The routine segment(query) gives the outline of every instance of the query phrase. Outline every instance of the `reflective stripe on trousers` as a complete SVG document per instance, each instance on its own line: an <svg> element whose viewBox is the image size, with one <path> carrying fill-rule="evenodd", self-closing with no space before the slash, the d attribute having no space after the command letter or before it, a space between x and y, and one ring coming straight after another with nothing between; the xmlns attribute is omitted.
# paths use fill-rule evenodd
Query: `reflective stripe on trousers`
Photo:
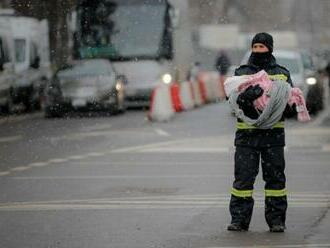
<svg viewBox="0 0 330 248"><path fill-rule="evenodd" d="M265 189L265 196L268 197L278 197L287 196L287 190L285 189L279 190L275 190Z"/></svg>
<svg viewBox="0 0 330 248"><path fill-rule="evenodd" d="M254 190L240 190L233 188L232 187L231 194L237 197L241 197L243 198L248 197L252 197L253 191Z"/></svg>
<svg viewBox="0 0 330 248"><path fill-rule="evenodd" d="M265 189L265 196L268 197L278 197L287 196L287 189L275 190ZM237 197L245 198L246 197L252 197L253 193L253 190L239 190L232 187L231 194Z"/></svg>

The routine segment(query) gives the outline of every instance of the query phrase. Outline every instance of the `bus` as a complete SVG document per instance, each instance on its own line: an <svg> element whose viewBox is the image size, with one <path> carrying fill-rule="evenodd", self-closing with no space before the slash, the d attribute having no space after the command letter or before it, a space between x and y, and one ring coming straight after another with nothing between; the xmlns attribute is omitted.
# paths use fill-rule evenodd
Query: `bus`
<svg viewBox="0 0 330 248"><path fill-rule="evenodd" d="M148 107L152 90L159 83L170 83L184 80L191 63L192 56L191 31L188 14L188 0L173 1L165 0L80 0L76 8L73 37L73 54L75 59L82 59L105 58L111 60L117 72L125 76L127 80L125 93L127 106L141 106Z"/></svg>

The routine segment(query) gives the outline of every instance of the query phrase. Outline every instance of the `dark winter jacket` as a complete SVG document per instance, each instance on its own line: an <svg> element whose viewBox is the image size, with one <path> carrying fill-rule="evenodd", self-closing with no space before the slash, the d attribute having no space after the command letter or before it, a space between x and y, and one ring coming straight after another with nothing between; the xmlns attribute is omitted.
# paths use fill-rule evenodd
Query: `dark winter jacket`
<svg viewBox="0 0 330 248"><path fill-rule="evenodd" d="M217 59L215 65L216 68L221 75L226 75L228 71L231 64L230 60L229 59L226 55L227 54L220 54L220 55Z"/></svg>
<svg viewBox="0 0 330 248"><path fill-rule="evenodd" d="M286 117L290 117L295 114L295 110L288 107L285 111L279 123L270 129L262 130L248 125L241 120L237 118L237 128L235 140L235 146L246 146L260 148L264 148L272 146L285 146L284 119ZM269 64L262 67L259 67L253 64L249 61L246 65L241 66L235 70L235 76L248 75L255 74L261 70L265 70L271 79L274 80L278 79L283 80L287 82L293 87L293 86L289 71L284 67L277 64L276 59L272 56L271 60ZM255 119L259 116L257 112L254 108L243 107L244 114L251 118Z"/></svg>

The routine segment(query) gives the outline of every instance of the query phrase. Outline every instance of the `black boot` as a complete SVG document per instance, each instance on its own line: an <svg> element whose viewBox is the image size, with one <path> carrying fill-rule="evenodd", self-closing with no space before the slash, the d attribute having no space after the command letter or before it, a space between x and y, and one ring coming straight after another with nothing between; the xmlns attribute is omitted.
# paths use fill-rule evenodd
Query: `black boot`
<svg viewBox="0 0 330 248"><path fill-rule="evenodd" d="M248 231L248 227L245 226L237 223L233 223L229 225L228 224L227 230L230 231L236 231L240 232L244 231Z"/></svg>
<svg viewBox="0 0 330 248"><path fill-rule="evenodd" d="M285 225L272 225L274 226L270 227L270 232L284 232L286 228Z"/></svg>

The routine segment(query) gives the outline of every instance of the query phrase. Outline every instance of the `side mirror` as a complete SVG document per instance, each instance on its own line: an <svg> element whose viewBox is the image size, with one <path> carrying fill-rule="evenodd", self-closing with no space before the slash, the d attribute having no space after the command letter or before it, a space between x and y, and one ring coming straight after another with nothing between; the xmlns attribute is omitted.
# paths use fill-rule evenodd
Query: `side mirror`
<svg viewBox="0 0 330 248"><path fill-rule="evenodd" d="M40 66L40 57L38 56L36 56L34 60L30 66L35 69L38 69Z"/></svg>

